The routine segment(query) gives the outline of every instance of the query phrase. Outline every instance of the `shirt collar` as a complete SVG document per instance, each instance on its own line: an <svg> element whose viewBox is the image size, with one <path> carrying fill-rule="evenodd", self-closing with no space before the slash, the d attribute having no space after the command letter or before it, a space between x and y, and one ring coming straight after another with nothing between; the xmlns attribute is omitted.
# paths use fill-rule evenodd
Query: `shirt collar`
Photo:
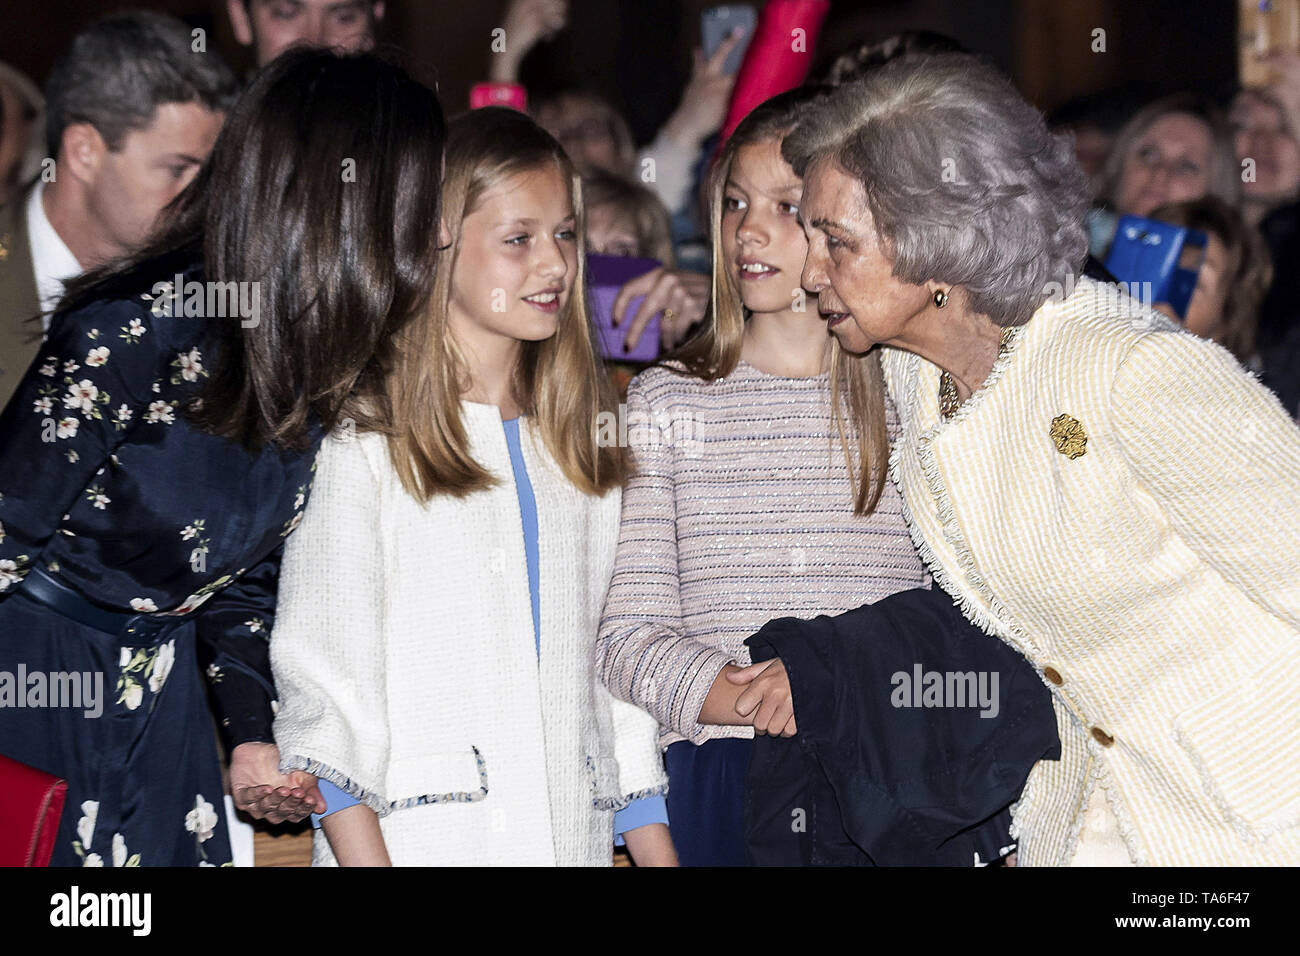
<svg viewBox="0 0 1300 956"><path fill-rule="evenodd" d="M45 182L38 181L28 197L26 212L34 275L41 308L45 324L48 329L49 314L55 307L64 290L63 282L80 274L85 270L49 221L44 209L42 199Z"/></svg>

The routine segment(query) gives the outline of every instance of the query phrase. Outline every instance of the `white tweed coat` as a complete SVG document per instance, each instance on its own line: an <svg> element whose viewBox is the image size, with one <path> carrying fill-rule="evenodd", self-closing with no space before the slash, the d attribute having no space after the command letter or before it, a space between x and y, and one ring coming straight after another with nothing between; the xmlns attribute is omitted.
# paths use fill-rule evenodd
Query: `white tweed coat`
<svg viewBox="0 0 1300 956"><path fill-rule="evenodd" d="M1183 331L1113 288L1086 279L1063 301L1048 301L1030 320L979 391L946 423L938 418L938 367L905 350L883 349L885 376L904 428L890 461L916 541L935 577L974 622L1016 647L1037 667L1054 696L1063 756L1037 765L1014 812L1022 865L1058 865L1070 862L1093 787L1101 785L1134 864L1300 864L1300 447L1300 431L1275 399L1222 348Z"/></svg>
<svg viewBox="0 0 1300 956"><path fill-rule="evenodd" d="M381 436L327 437L320 452L311 500L284 553L271 657L281 703L274 727L284 767L306 769L354 794L380 814L385 841L394 865L610 865L613 811L635 797L666 789L655 719L637 707L612 699L592 670L597 627L614 559L621 495L587 496L566 481L526 419L520 440L538 511L541 660L535 648L523 532L504 430L496 407L464 402L462 412L475 458L502 480L496 487L460 499L443 495L423 506L403 490ZM335 864L325 836L316 833L313 863Z"/></svg>

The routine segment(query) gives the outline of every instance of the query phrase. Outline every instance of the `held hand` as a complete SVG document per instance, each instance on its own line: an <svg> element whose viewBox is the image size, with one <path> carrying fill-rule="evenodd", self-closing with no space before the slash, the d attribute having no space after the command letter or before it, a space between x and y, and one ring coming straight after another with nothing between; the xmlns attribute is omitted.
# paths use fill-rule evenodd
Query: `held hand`
<svg viewBox="0 0 1300 956"><path fill-rule="evenodd" d="M778 735L787 737L795 735L797 729L794 718L792 692L784 665L778 657L724 675L733 684L749 684L748 688L736 699L735 711L754 726L755 733Z"/></svg>
<svg viewBox="0 0 1300 956"><path fill-rule="evenodd" d="M725 39L706 61L700 48L694 51L692 77L684 91L680 105L666 124L664 131L668 138L683 147L695 149L724 123L736 76L724 73L724 67L729 54L743 40L744 32L737 28Z"/></svg>
<svg viewBox="0 0 1300 956"><path fill-rule="evenodd" d="M271 823L296 822L303 820L312 812L324 812L326 804L314 776L302 771L293 771L287 775L279 773L279 749L274 743L251 742L238 745L231 754L230 785L234 805L256 819L264 819Z"/></svg>
<svg viewBox="0 0 1300 956"><path fill-rule="evenodd" d="M646 296L629 324L624 347L628 351L634 348L649 320L658 312L665 312L660 324L660 340L665 347L672 348L682 341L691 327L705 316L711 293L711 278L699 273L660 267L627 282L620 290L612 306L612 323L616 328L623 323L628 304L639 296Z"/></svg>

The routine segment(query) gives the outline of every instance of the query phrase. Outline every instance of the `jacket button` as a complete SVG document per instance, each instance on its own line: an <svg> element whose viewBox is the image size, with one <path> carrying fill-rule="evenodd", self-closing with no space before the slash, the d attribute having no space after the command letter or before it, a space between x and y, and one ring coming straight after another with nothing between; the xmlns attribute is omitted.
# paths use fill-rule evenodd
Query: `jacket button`
<svg viewBox="0 0 1300 956"><path fill-rule="evenodd" d="M1091 734L1096 741L1103 746L1107 747L1112 746L1114 742L1114 738L1099 727L1095 726L1091 728Z"/></svg>
<svg viewBox="0 0 1300 956"><path fill-rule="evenodd" d="M1062 685L1064 681L1062 675L1054 668L1046 665L1043 669L1043 676L1052 684L1058 686Z"/></svg>

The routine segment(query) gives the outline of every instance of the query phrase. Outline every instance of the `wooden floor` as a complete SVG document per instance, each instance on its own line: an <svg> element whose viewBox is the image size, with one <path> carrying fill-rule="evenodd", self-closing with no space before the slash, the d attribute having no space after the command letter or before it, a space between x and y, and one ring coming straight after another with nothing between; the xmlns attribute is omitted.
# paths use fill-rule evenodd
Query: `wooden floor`
<svg viewBox="0 0 1300 956"><path fill-rule="evenodd" d="M254 853L255 865L259 867L310 867L313 830L309 822L295 825L270 826L265 824L255 824ZM633 866L624 848L618 848L614 855L614 867L628 867Z"/></svg>
<svg viewBox="0 0 1300 956"><path fill-rule="evenodd" d="M294 825L269 826L255 823L254 852L255 865L259 867L310 867L313 830L309 822Z"/></svg>

